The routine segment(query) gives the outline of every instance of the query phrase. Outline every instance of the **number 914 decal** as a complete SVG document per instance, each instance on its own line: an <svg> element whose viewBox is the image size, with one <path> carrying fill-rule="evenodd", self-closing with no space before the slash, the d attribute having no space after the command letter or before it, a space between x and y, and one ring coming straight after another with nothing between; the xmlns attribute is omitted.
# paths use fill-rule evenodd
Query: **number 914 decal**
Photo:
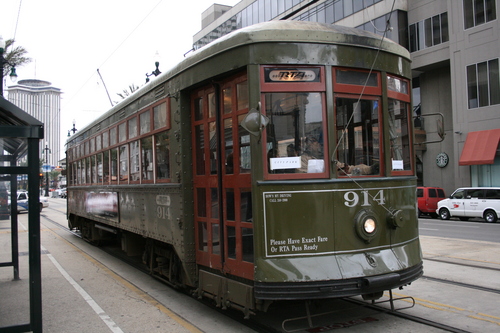
<svg viewBox="0 0 500 333"><path fill-rule="evenodd" d="M374 193L367 190L363 190L359 192L349 191L344 194L344 205L348 207L354 207L358 205L365 206L371 206L373 202L377 202L380 206L385 204L385 199L384 190L379 190L378 192Z"/></svg>

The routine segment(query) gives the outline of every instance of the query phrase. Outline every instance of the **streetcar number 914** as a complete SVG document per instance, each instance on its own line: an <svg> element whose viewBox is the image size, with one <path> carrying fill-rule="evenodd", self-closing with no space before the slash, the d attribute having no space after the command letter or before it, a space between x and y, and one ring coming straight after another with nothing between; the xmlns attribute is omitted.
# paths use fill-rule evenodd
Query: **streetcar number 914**
<svg viewBox="0 0 500 333"><path fill-rule="evenodd" d="M376 202L380 205L385 204L384 190L380 190L374 195L370 194L367 190L361 191L359 195L356 191L349 191L344 194L344 202L345 206L350 207L354 207L360 204L363 206L371 206L372 202ZM361 204L360 202L361 199Z"/></svg>

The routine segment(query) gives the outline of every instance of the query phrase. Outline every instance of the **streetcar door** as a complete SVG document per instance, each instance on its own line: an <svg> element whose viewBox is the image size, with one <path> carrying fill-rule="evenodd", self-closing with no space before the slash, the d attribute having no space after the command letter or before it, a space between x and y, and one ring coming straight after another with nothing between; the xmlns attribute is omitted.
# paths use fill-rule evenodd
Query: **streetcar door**
<svg viewBox="0 0 500 333"><path fill-rule="evenodd" d="M201 88L192 93L191 97L194 169L193 167L196 246L197 264L222 271L226 273L249 279L253 279L253 236L250 169L250 136L241 126L241 122L248 111L248 91L246 75L238 75L227 80Z"/></svg>

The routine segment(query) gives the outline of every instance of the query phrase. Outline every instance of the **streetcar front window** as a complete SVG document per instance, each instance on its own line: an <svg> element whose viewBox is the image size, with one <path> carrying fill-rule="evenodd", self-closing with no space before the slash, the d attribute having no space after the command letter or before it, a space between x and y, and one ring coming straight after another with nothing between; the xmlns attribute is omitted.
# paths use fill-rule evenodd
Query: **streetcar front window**
<svg viewBox="0 0 500 333"><path fill-rule="evenodd" d="M325 144L323 134L323 127L325 122L323 110L323 94L316 92L280 92L265 94L266 114L270 121L267 127L267 143L266 147L268 162L268 174L313 173L325 173Z"/></svg>
<svg viewBox="0 0 500 333"><path fill-rule="evenodd" d="M411 117L409 88L410 86L409 81L392 75L387 75L388 107L389 133L391 161L391 169L393 175L409 175L413 173L412 145L411 122Z"/></svg>
<svg viewBox="0 0 500 333"><path fill-rule="evenodd" d="M380 142L379 119L379 103L378 99L365 99L342 97L337 97L335 105L336 113L337 136L336 155L336 164L339 176L355 176L380 175Z"/></svg>

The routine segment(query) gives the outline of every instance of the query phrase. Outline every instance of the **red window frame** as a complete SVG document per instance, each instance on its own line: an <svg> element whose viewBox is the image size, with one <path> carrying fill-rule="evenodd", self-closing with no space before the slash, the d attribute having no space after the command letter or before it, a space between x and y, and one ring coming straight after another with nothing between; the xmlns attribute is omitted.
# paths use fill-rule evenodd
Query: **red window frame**
<svg viewBox="0 0 500 333"><path fill-rule="evenodd" d="M389 77L395 78L404 82L405 82L408 90L407 94L403 93L387 88L387 98L401 101L407 104L406 108L408 132L409 143L409 150L411 170L397 170L392 170L390 175L396 176L400 176L415 175L415 162L413 136L413 118L411 112L411 86L409 80L395 75L387 74L386 79L387 81ZM387 148L390 149L391 147ZM390 154L390 152L387 153Z"/></svg>
<svg viewBox="0 0 500 333"><path fill-rule="evenodd" d="M322 104L322 118L323 146L325 166L324 172L318 173L291 173L275 174L269 173L269 160L267 154L267 130L263 131L262 136L262 150L264 173L264 179L269 180L302 179L324 179L330 177L330 171L327 124L328 123L326 101L326 91L325 66L293 65L288 66L282 65L265 65L260 67L261 100L262 110L266 109L265 100L265 93L296 93L301 92L320 93ZM266 81L266 70L271 69L279 69L283 70L294 69L319 69L319 79L313 82L303 81L299 82L275 81L272 82Z"/></svg>

